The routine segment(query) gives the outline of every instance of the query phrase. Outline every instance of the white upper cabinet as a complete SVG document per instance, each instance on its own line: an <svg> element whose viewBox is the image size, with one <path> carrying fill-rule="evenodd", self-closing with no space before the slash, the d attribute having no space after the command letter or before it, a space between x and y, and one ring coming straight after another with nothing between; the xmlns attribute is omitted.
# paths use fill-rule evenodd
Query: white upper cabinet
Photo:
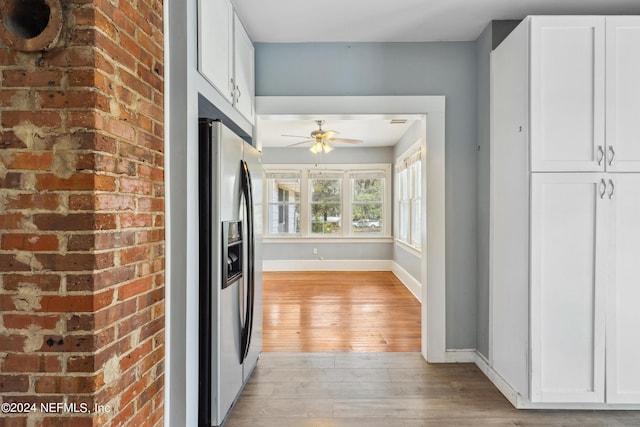
<svg viewBox="0 0 640 427"><path fill-rule="evenodd" d="M607 119L606 132L607 142L606 165L608 171L633 172L640 172L640 16L613 16L606 18L606 70L607 74L606 97L606 115Z"/></svg>
<svg viewBox="0 0 640 427"><path fill-rule="evenodd" d="M255 70L254 49L253 45L240 20L235 15L234 20L234 49L235 53L234 64L235 74L234 83L235 87L234 98L234 103L239 112L253 123L254 107L255 83L254 68Z"/></svg>
<svg viewBox="0 0 640 427"><path fill-rule="evenodd" d="M233 69L233 8L229 0L199 0L198 21L199 30L198 47L199 71L207 80L215 86L218 90L229 102L233 102L233 87L232 83Z"/></svg>
<svg viewBox="0 0 640 427"><path fill-rule="evenodd" d="M541 17L531 17L530 27L531 167L533 172L552 171L603 171L605 144L604 136L605 44L605 17L581 16L561 16Z"/></svg>
<svg viewBox="0 0 640 427"><path fill-rule="evenodd" d="M200 0L198 12L198 70L236 110L240 112L250 123L254 123L255 87L255 74L254 47L240 20L235 13L230 0Z"/></svg>

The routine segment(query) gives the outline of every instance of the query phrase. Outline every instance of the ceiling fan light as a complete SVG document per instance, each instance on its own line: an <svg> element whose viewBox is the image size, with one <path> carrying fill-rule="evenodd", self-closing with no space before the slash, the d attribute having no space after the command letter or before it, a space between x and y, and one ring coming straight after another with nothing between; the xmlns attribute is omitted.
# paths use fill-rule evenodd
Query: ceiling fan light
<svg viewBox="0 0 640 427"><path fill-rule="evenodd" d="M335 148L326 142L322 144L322 149L326 155L328 153L334 149Z"/></svg>
<svg viewBox="0 0 640 427"><path fill-rule="evenodd" d="M323 147L321 142L316 142L311 146L309 150L314 154L319 154L322 150L323 152Z"/></svg>

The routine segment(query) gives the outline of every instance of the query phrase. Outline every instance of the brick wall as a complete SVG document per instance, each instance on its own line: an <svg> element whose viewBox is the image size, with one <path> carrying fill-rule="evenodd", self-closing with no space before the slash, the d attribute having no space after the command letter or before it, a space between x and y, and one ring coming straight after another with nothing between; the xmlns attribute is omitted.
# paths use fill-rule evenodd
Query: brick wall
<svg viewBox="0 0 640 427"><path fill-rule="evenodd" d="M6 402L37 404L37 410L26 414L0 414L1 426L151 426L162 425L164 365L164 276L163 29L162 0L62 0L63 29L52 50L36 52L18 52L0 39L0 401ZM86 407L93 413L82 413Z"/></svg>

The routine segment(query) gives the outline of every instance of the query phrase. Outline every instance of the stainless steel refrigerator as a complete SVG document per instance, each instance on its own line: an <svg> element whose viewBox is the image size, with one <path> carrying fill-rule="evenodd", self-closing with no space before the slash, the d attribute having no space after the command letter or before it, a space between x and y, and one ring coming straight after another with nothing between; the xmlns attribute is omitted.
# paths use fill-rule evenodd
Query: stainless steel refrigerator
<svg viewBox="0 0 640 427"><path fill-rule="evenodd" d="M199 339L199 425L208 427L222 424L257 363L262 347L262 177L261 154L220 122L201 118L199 125L199 219L200 232L199 265L200 288Z"/></svg>

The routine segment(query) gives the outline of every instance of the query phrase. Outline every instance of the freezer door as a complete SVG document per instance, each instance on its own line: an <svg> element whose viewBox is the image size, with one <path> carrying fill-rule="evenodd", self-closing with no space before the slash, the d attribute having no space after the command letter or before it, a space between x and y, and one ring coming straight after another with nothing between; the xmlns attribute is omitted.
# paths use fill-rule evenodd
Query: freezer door
<svg viewBox="0 0 640 427"><path fill-rule="evenodd" d="M219 162L217 166L219 181L219 188L218 197L220 217L220 221L231 221L240 219L241 174L239 165L242 159L244 141L232 131L217 121L213 123L218 132L219 143L217 145L220 151ZM214 169L213 173L217 173Z"/></svg>
<svg viewBox="0 0 640 427"><path fill-rule="evenodd" d="M251 183L251 193L253 206L252 210L253 216L253 255L252 259L253 279L253 290L247 289L245 290L252 293L251 307L253 311L251 318L252 323L250 329L251 334L243 365L244 377L245 382L254 368L262 349L262 335L263 331L262 318L262 283L263 267L262 262L263 256L262 247L263 225L263 174L261 158L261 153L249 144L244 143L244 160L250 173Z"/></svg>

